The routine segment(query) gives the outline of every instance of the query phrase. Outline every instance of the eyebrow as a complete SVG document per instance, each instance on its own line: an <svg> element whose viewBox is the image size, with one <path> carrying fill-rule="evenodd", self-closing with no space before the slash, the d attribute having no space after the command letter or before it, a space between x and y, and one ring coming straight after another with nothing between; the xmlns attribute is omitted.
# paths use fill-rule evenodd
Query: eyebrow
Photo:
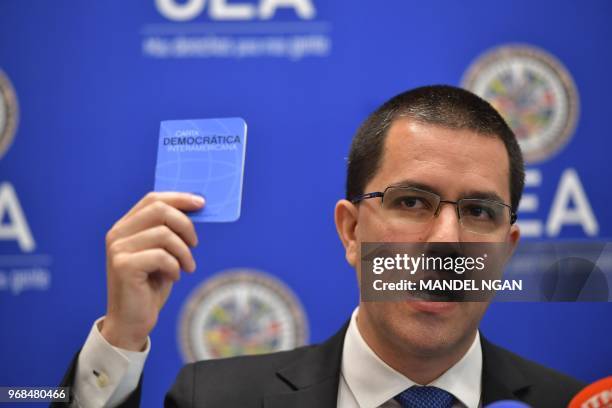
<svg viewBox="0 0 612 408"><path fill-rule="evenodd" d="M462 194L460 198L471 199L481 199L494 201L506 204L505 202L496 192L492 191L484 190L486 191L478 190L468 190ZM444 199L443 194L441 194L440 190L428 184L407 179L391 184L390 187L399 187L416 188L422 190L428 191L436 194Z"/></svg>
<svg viewBox="0 0 612 408"><path fill-rule="evenodd" d="M470 190L472 191L468 191L463 195L463 199L464 198L483 199L486 200L494 201L505 204L505 201L496 193L492 191L482 191Z"/></svg>
<svg viewBox="0 0 612 408"><path fill-rule="evenodd" d="M434 193L440 196L442 196L441 192L436 188L432 186L425 183L415 181L406 179L389 185L389 187L415 188L423 190Z"/></svg>

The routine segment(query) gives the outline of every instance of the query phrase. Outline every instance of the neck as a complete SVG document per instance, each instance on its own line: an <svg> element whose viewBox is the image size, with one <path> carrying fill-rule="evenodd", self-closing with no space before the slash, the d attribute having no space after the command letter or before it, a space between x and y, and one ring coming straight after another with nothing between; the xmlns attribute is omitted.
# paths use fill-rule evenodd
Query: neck
<svg viewBox="0 0 612 408"><path fill-rule="evenodd" d="M395 370L419 385L426 385L437 379L460 360L468 351L477 335L477 331L471 332L456 344L442 351L434 351L416 350L405 342L391 340L388 336L380 335L381 331L371 326L367 318L360 318L358 313L357 326L363 339L379 358Z"/></svg>

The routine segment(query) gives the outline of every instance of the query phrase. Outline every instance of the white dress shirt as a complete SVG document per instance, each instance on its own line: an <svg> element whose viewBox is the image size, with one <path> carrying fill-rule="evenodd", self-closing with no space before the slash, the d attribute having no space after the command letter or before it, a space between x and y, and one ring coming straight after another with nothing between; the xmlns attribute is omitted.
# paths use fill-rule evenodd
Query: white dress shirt
<svg viewBox="0 0 612 408"><path fill-rule="evenodd" d="M388 408L401 406L393 398L400 393L410 387L417 384L392 368L378 357L365 341L358 330L357 319L358 308L355 308L344 341L337 404L337 408L372 408L381 407ZM440 388L454 395L457 400L452 408L476 408L480 406L482 365L482 351L478 332L471 346L465 355L442 375L428 385Z"/></svg>
<svg viewBox="0 0 612 408"><path fill-rule="evenodd" d="M134 352L115 347L108 343L101 334L98 325L104 318L100 318L94 323L79 357L73 389L75 397L72 407L84 408L115 407L124 401L136 388L150 349L150 339L148 339L146 349L142 352ZM337 404L337 408L388 408L400 406L393 398L398 394L410 387L417 384L393 369L378 357L367 344L359 332L356 322L358 307L353 312L344 341ZM480 406L482 365L482 353L479 336L476 335L473 343L462 359L429 385L438 387L454 395L457 400L452 408L476 408Z"/></svg>
<svg viewBox="0 0 612 408"><path fill-rule="evenodd" d="M127 398L137 387L145 362L150 350L150 341L148 337L145 351L137 352L121 349L113 346L100 334L99 325L103 321L103 317L94 322L87 339L79 355L73 389L74 399L70 407L87 408L115 407L124 402Z"/></svg>

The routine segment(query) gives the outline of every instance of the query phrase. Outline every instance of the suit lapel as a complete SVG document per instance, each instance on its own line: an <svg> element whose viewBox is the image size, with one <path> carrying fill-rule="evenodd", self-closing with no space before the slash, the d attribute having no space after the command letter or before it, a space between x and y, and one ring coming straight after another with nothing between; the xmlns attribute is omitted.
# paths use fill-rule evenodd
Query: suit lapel
<svg viewBox="0 0 612 408"><path fill-rule="evenodd" d="M276 372L277 376L290 387L290 391L268 395L264 399L264 408L302 408L311 407L332 408L336 406L343 346L345 334L348 326L348 321L337 333L323 344L308 349L303 357Z"/></svg>
<svg viewBox="0 0 612 408"><path fill-rule="evenodd" d="M323 344L308 349L300 359L277 371L276 376L289 386L290 390L279 393L268 394L264 399L264 408L305 408L309 407L332 408L336 406L344 339L348 325L348 321L337 333ZM509 357L509 352L494 345L488 341L481 335L481 341L483 356L483 373L482 402L483 406L501 400L521 400L521 396L531 384Z"/></svg>
<svg viewBox="0 0 612 408"><path fill-rule="evenodd" d="M525 376L509 358L509 352L498 347L489 342L481 335L481 341L483 356L483 376L482 399L483 406L501 400L521 400L521 396L526 389L531 385Z"/></svg>
<svg viewBox="0 0 612 408"><path fill-rule="evenodd" d="M305 389L300 389L285 393L271 395L264 397L264 408L310 408L314 407L329 408L336 407L338 386L338 378L330 378Z"/></svg>

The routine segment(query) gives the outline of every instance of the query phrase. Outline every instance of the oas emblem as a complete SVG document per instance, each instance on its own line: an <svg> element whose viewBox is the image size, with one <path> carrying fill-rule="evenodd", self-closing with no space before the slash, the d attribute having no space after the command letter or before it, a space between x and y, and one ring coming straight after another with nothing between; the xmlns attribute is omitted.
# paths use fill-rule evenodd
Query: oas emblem
<svg viewBox="0 0 612 408"><path fill-rule="evenodd" d="M16 96L13 88L8 78L1 69L0 72L0 158L6 153L13 139L16 129L18 121L18 105Z"/></svg>
<svg viewBox="0 0 612 408"><path fill-rule="evenodd" d="M479 57L468 69L462 81L463 86L490 102L503 116L516 135L527 163L539 162L548 158L557 152L567 143L575 128L578 116L579 104L577 91L571 76L559 60L545 51L532 46L518 45L511 45L496 48Z"/></svg>
<svg viewBox="0 0 612 408"><path fill-rule="evenodd" d="M252 354L259 354L291 349L305 344L308 336L307 320L300 302L290 289L279 280L262 272L250 269L230 269L200 284L189 297L182 310L179 325L179 341L182 354L185 362Z"/></svg>

